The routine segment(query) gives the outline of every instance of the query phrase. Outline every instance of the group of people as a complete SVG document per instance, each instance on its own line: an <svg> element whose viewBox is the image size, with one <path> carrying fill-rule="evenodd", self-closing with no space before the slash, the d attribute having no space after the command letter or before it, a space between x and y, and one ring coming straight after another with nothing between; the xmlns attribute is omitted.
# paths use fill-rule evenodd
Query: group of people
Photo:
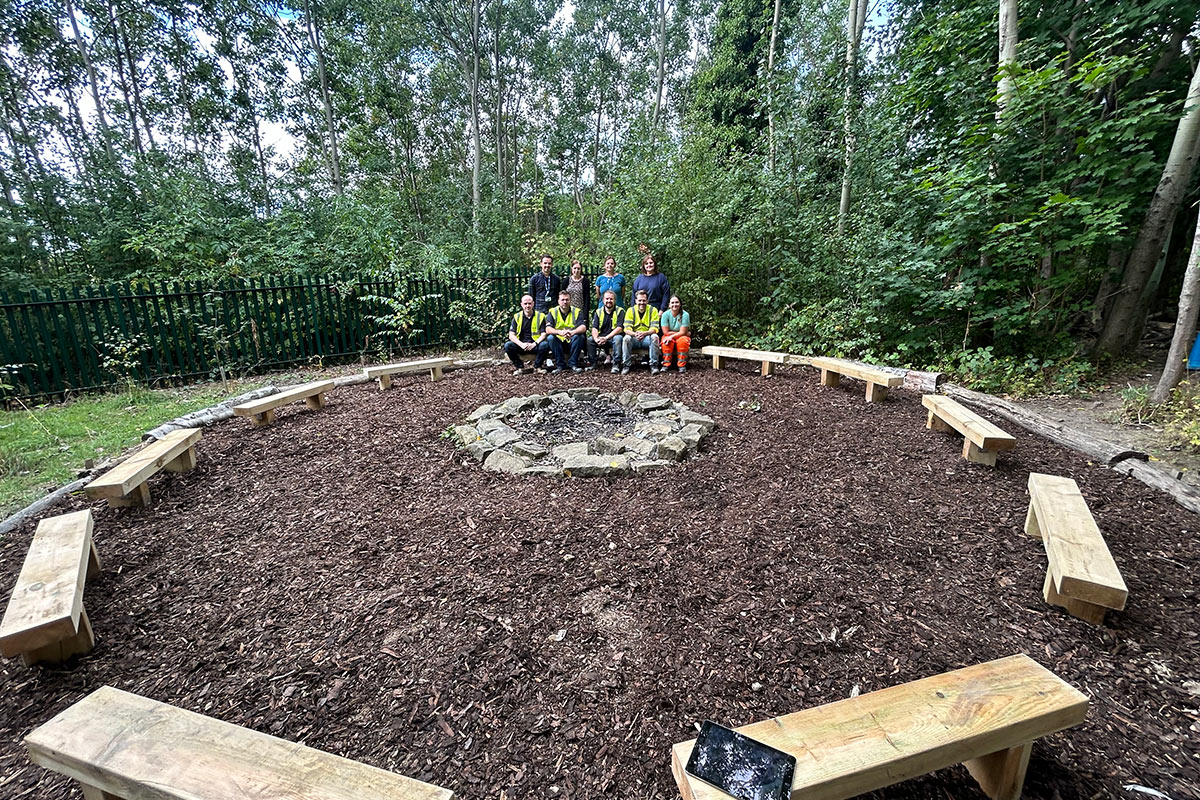
<svg viewBox="0 0 1200 800"><path fill-rule="evenodd" d="M635 351L648 350L651 374L677 368L680 373L686 372L690 343L690 318L679 297L671 293L667 277L658 271L653 254L646 253L632 287L633 305L623 308L625 276L616 272L616 258L606 257L602 274L588 288L580 261L573 260L569 277L564 279L553 272L553 257L542 254L539 269L531 278L527 293L521 298L521 310L513 315L504 348L514 367L514 375L545 369L547 359L552 360L557 374L570 370L577 373L611 364L611 373L628 374L632 368ZM599 302L589 321L589 302L593 296Z"/></svg>

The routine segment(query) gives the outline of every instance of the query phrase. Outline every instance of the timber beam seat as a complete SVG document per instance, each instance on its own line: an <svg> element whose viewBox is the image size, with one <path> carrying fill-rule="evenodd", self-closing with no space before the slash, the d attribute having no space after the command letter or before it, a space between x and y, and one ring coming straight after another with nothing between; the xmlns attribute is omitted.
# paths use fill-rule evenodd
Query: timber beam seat
<svg viewBox="0 0 1200 800"><path fill-rule="evenodd" d="M1128 594L1127 587L1087 504L1074 479L1031 472L1028 481L1030 503L1025 525L1026 533L1042 540L1047 554L1048 567L1043 587L1043 596L1048 603L1062 607L1074 616L1097 625L1102 623L1107 611L1124 609Z"/></svg>
<svg viewBox="0 0 1200 800"><path fill-rule="evenodd" d="M31 732L24 740L31 762L79 781L86 800L162 800L169 797L190 800L229 800L233 798L269 798L285 800L452 800L453 792L423 782L104 685Z"/></svg>
<svg viewBox="0 0 1200 800"><path fill-rule="evenodd" d="M147 480L161 470L176 472L190 471L196 466L195 444L201 439L202 433L199 429L179 429L169 433L138 451L104 474L91 482L84 489L87 496L93 499L106 499L110 507L146 506L151 501Z"/></svg>
<svg viewBox="0 0 1200 800"><path fill-rule="evenodd" d="M428 369L433 383L443 378L443 369L453 364L453 358L445 357L406 362L400 362L386 365L363 368L365 377L376 381L380 390L386 390L392 386L392 375L412 372L416 372Z"/></svg>
<svg viewBox="0 0 1200 800"><path fill-rule="evenodd" d="M726 360L744 360L760 362L760 375L765 376L773 375L776 365L807 365L810 361L807 357L780 352L768 351L716 346L706 346L701 349L701 356L712 356L712 368L717 371L726 367Z"/></svg>
<svg viewBox="0 0 1200 800"><path fill-rule="evenodd" d="M1016 439L1012 436L953 399L942 395L925 394L922 399L922 404L928 411L926 427L932 430L943 432L956 431L964 436L962 455L968 461L995 467L998 452L1012 450L1016 444Z"/></svg>
<svg viewBox="0 0 1200 800"><path fill-rule="evenodd" d="M10 658L20 654L26 666L40 662L59 663L74 655L87 653L94 647L94 635L83 604L85 580L98 574L101 565L92 539L93 521L90 509L42 519L38 525L0 626L0 653Z"/></svg>
<svg viewBox="0 0 1200 800"><path fill-rule="evenodd" d="M859 379L866 383L865 398L867 402L880 402L886 399L889 390L900 387L904 380L903 376L890 373L841 359L822 357L811 358L811 366L820 369L822 386L835 387L840 386L840 381L843 376Z"/></svg>
<svg viewBox="0 0 1200 800"><path fill-rule="evenodd" d="M271 395L232 407L235 415L250 417L253 428L271 424L275 419L275 409L303 399L310 410L319 410L325 407L324 394L334 388L334 381L328 380L305 384Z"/></svg>
<svg viewBox="0 0 1200 800"><path fill-rule="evenodd" d="M1084 722L1089 702L1086 696L1025 655L1015 655L748 725L738 729L740 733L793 755L797 761L790 795L795 800L840 800L962 762L992 800L1016 800L1020 796L1033 740ZM684 772L696 740L675 744L672 749L672 771L684 800L724 800L729 796Z"/></svg>

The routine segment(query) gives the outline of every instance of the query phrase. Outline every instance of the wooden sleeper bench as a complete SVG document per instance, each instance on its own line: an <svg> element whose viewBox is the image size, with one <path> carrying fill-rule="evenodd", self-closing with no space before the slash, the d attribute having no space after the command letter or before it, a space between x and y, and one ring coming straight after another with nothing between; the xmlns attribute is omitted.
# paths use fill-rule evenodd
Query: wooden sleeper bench
<svg viewBox="0 0 1200 800"><path fill-rule="evenodd" d="M1089 702L1086 696L1025 655L1015 655L741 727L741 733L796 756L797 762L790 796L796 800L834 800L851 797L962 762L987 795L995 800L1016 800L1020 796L1033 740L1078 724L1084 721ZM675 744L672 750L672 770L684 800L727 800L727 795L686 773L684 769L696 740Z"/></svg>
<svg viewBox="0 0 1200 800"><path fill-rule="evenodd" d="M1028 481L1030 503L1025 525L1025 533L1043 540L1048 560L1048 566L1043 588L1043 596L1048 603L1062 607L1075 616L1096 625L1101 624L1108 609L1120 610L1125 607L1128 590L1102 535L1075 481L1069 478L1031 472Z"/></svg>
<svg viewBox="0 0 1200 800"><path fill-rule="evenodd" d="M376 380L380 391L390 388L392 384L392 375L411 372L415 372L428 369L433 383L443 378L443 368L453 364L453 358L435 358L364 368L364 374L367 378Z"/></svg>
<svg viewBox="0 0 1200 800"><path fill-rule="evenodd" d="M294 402L303 399L309 409L318 410L325 408L324 394L334 388L334 381L330 380L305 384L233 407L234 415L251 417L252 427L259 427L271 424L275 419L275 409Z"/></svg>
<svg viewBox="0 0 1200 800"><path fill-rule="evenodd" d="M886 399L889 389L900 387L904 380L903 376L860 365L841 359L818 357L811 359L811 365L821 370L821 385L828 387L839 387L841 377L846 376L862 380L866 383L865 398L867 402L880 402Z"/></svg>
<svg viewBox="0 0 1200 800"><path fill-rule="evenodd" d="M26 666L40 662L59 663L74 655L88 653L94 647L94 635L83 604L85 580L98 574L101 565L92 539L93 521L90 509L43 519L38 525L0 626L0 653L10 658L20 654Z"/></svg>
<svg viewBox="0 0 1200 800"><path fill-rule="evenodd" d="M452 800L453 792L423 782L106 686L94 691L30 733L24 740L31 762L73 778L81 783L85 800L162 800L169 797L190 800L229 800L233 798L269 798L283 800Z"/></svg>
<svg viewBox="0 0 1200 800"><path fill-rule="evenodd" d="M773 375L776 365L806 365L810 362L807 357L778 352L715 346L706 346L701 349L701 356L712 356L712 366L714 370L724 369L726 359L760 361L760 375L765 376Z"/></svg>
<svg viewBox="0 0 1200 800"><path fill-rule="evenodd" d="M962 455L966 460L990 466L995 466L998 452L1014 449L1016 442L1015 438L956 401L946 396L926 394L922 399L922 405L928 409L927 428L942 432L957 431L964 436Z"/></svg>
<svg viewBox="0 0 1200 800"><path fill-rule="evenodd" d="M151 443L87 485L85 489L86 495L93 499L106 499L109 507L145 506L151 501L147 480L163 469L174 472L187 472L196 466L195 445L201 438L202 432L198 429L178 429Z"/></svg>

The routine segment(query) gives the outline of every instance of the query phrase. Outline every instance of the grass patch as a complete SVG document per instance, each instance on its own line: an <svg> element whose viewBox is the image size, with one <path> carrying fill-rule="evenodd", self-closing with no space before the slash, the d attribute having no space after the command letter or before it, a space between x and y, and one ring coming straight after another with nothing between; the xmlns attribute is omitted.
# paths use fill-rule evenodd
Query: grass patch
<svg viewBox="0 0 1200 800"><path fill-rule="evenodd" d="M27 504L51 489L73 480L89 458L96 461L115 456L139 442L144 432L179 415L208 406L228 397L230 393L219 385L208 384L180 389L157 390L135 389L131 392L80 397L65 403L0 411L0 519Z"/></svg>

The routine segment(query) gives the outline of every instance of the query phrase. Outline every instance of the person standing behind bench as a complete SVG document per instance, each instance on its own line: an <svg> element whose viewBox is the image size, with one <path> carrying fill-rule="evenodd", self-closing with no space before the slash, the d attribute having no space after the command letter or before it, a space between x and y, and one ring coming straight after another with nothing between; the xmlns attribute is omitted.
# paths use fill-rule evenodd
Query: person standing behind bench
<svg viewBox="0 0 1200 800"><path fill-rule="evenodd" d="M567 292L570 296L570 305L580 311L580 320L586 322L589 316L590 306L590 298L586 281L584 277L582 265L579 260L573 260L569 277L564 281L562 290Z"/></svg>
<svg viewBox="0 0 1200 800"><path fill-rule="evenodd" d="M616 259L609 254L604 260L603 273L596 278L595 282L596 296L598 303L602 303L604 293L610 291L614 292L616 305L621 308L623 301L623 294L626 281L625 276L616 272Z"/></svg>
<svg viewBox="0 0 1200 800"><path fill-rule="evenodd" d="M634 349L649 349L650 373L656 375L659 370L660 355L659 342L660 312L649 304L646 290L637 290L635 294L635 305L625 310L624 322L622 375L628 374L632 366Z"/></svg>
<svg viewBox="0 0 1200 800"><path fill-rule="evenodd" d="M533 297L527 294L521 298L521 310L514 315L510 323L507 341L504 346L504 350L515 367L513 374L518 375L541 367L550 349L545 328L546 316L535 310ZM534 368L526 368L521 356L528 353L535 353Z"/></svg>
<svg viewBox="0 0 1200 800"><path fill-rule="evenodd" d="M586 328L579 310L571 306L569 293L563 290L559 295L558 305L547 314L546 332L551 336L550 341L556 367L555 373L565 372L568 365L575 372L583 372L582 368L578 365L579 356L584 347L585 333ZM564 345L569 345L569 360L564 361L563 353Z"/></svg>
<svg viewBox="0 0 1200 800"><path fill-rule="evenodd" d="M611 353L612 373L620 372L623 353L622 345L624 316L625 310L616 305L616 296L612 289L604 292L601 305L592 316L591 325L591 337L587 342L588 359L593 367L599 367L603 352L607 349Z"/></svg>
<svg viewBox="0 0 1200 800"><path fill-rule="evenodd" d="M690 319L687 311L683 310L680 297L672 295L669 301L669 309L661 315L660 323L662 332L661 345L663 356L663 371L670 369L675 365L675 354L678 353L678 369L680 373L686 373L690 342Z"/></svg>
<svg viewBox="0 0 1200 800"><path fill-rule="evenodd" d="M665 275L658 272L654 256L648 252L642 258L642 273L634 280L632 288L635 294L642 289L647 292L649 305L661 312L668 308L668 302L671 295L670 285Z"/></svg>
<svg viewBox="0 0 1200 800"><path fill-rule="evenodd" d="M562 289L561 277L553 273L553 258L548 254L543 254L540 258L540 271L532 275L529 283L528 294L534 298L534 309L542 313L547 313L555 304L559 293Z"/></svg>

